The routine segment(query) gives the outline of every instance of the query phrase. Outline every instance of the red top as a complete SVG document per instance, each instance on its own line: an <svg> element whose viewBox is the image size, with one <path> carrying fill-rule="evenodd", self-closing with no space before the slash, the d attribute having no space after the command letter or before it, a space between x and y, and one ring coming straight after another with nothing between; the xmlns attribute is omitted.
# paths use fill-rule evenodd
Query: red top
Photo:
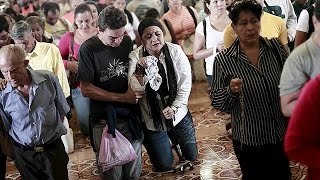
<svg viewBox="0 0 320 180"><path fill-rule="evenodd" d="M67 67L66 65L68 61L68 57L70 52L70 45L71 37L70 32L68 32L64 35L63 35L59 42L58 47L60 51L62 58L64 61L65 68L67 69ZM74 48L74 54L73 56L76 61L78 61L78 53L80 46L79 44L74 41L74 45L73 50Z"/></svg>
<svg viewBox="0 0 320 180"><path fill-rule="evenodd" d="M71 36L71 32L67 32L67 33L63 35L59 42L58 47L60 51L60 53L64 62L64 66L66 70L67 68L68 58L69 54L71 51L70 46ZM78 61L78 54L80 46L79 44L74 41L73 42L73 49L74 53L73 56L76 61ZM80 84L80 83L78 81L77 86L78 88Z"/></svg>
<svg viewBox="0 0 320 180"><path fill-rule="evenodd" d="M317 77L306 84L301 93L298 101L290 119L289 124L285 138L285 150L288 157L290 159L308 166L308 180L320 180L320 76Z"/></svg>

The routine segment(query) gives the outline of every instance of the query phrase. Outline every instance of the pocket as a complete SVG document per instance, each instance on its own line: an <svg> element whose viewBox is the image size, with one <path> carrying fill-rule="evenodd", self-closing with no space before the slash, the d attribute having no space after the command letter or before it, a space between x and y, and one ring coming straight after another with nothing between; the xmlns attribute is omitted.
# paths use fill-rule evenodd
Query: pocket
<svg viewBox="0 0 320 180"><path fill-rule="evenodd" d="M47 106L41 107L39 109L39 120L43 120L42 121L43 126L47 127L51 127L56 125L58 121L59 117L56 116L59 116L58 111L57 113L56 107L54 103L54 101Z"/></svg>

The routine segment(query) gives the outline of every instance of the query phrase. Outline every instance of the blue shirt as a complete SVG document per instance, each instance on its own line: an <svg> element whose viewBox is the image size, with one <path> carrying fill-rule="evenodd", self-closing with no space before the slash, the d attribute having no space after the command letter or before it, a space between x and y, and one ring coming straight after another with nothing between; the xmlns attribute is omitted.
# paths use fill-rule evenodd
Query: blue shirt
<svg viewBox="0 0 320 180"><path fill-rule="evenodd" d="M64 126L61 120L61 117L65 116L70 109L68 105L57 77L53 74L47 71L40 71L28 70L32 78L29 93L29 103L27 100L18 90L12 87L10 83L8 83L6 88L0 93L0 105L2 105L3 111L1 114L5 126L9 133L15 141L23 145L30 146L36 146L42 144L48 144L66 134L67 130Z"/></svg>

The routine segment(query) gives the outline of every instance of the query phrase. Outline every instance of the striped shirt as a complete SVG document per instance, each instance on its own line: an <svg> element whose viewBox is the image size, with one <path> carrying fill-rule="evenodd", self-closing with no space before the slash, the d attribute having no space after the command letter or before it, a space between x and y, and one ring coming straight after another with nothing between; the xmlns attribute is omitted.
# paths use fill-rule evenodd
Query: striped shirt
<svg viewBox="0 0 320 180"><path fill-rule="evenodd" d="M231 47L223 51L216 56L213 69L213 79L211 99L214 107L223 111L231 112L233 139L237 140L244 144L251 146L258 146L266 144L273 144L283 140L287 124L286 119L281 112L280 105L279 91L278 87L283 63L288 55L285 50L276 39L266 40L260 36L260 46L258 67L253 66L244 53L240 50L239 39L234 42ZM230 80L234 78L239 78L243 80L242 95L232 93L229 87ZM243 109L240 103L241 97L243 101ZM282 58L277 61L277 57ZM243 116L241 115L243 111Z"/></svg>

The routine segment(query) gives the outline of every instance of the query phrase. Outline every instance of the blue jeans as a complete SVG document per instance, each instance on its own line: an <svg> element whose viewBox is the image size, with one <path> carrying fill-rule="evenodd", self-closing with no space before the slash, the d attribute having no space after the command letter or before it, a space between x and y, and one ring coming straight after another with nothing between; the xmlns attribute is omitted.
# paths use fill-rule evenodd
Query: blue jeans
<svg viewBox="0 0 320 180"><path fill-rule="evenodd" d="M163 131L153 131L147 130L145 126L143 126L144 138L143 144L145 147L149 156L151 162L157 171L165 171L170 170L173 162L173 156L172 149L170 143L170 139L167 132ZM173 128L173 132L177 141L181 148L182 154L185 159L192 161L196 160L197 155L198 151L196 143L195 131L191 114L188 112L184 118Z"/></svg>
<svg viewBox="0 0 320 180"><path fill-rule="evenodd" d="M141 140L133 140L135 141L131 141L131 143L136 153L137 157L135 160L121 166L117 166L109 170L102 173L103 177L103 179L110 180L134 180L138 179L141 173L142 169L141 161L142 161L141 157L142 151L142 144ZM97 148L96 157L96 161L98 162L101 140L103 132L103 128L104 128L106 124L96 124L94 125L93 126L93 139L96 150ZM98 165L97 165L99 170L100 169Z"/></svg>
<svg viewBox="0 0 320 180"><path fill-rule="evenodd" d="M77 115L77 119L79 123L81 132L85 135L88 135L89 133L89 122L90 104L90 99L86 97L83 96L79 87L76 88L71 90L72 94L72 98L75 109Z"/></svg>

